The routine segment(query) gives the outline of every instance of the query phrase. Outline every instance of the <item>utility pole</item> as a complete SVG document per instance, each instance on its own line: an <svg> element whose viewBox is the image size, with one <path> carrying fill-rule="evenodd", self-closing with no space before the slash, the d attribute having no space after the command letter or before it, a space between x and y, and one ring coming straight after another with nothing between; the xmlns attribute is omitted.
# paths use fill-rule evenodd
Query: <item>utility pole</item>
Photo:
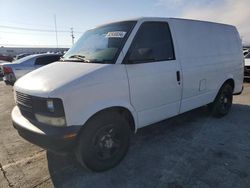
<svg viewBox="0 0 250 188"><path fill-rule="evenodd" d="M56 46L58 49L58 39L57 26L56 15L54 15L54 23L55 27L56 41Z"/></svg>
<svg viewBox="0 0 250 188"><path fill-rule="evenodd" d="M72 45L74 45L74 38L75 38L74 34L73 27L69 28L71 29L71 35L72 41Z"/></svg>

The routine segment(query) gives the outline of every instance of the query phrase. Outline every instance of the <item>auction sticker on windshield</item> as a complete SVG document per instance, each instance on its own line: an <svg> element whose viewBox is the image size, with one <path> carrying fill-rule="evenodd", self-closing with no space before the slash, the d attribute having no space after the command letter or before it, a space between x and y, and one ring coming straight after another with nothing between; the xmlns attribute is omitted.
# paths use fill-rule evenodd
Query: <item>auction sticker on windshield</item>
<svg viewBox="0 0 250 188"><path fill-rule="evenodd" d="M122 31L112 31L114 32L109 32L106 34L106 38L124 38L124 37L126 34L126 32Z"/></svg>

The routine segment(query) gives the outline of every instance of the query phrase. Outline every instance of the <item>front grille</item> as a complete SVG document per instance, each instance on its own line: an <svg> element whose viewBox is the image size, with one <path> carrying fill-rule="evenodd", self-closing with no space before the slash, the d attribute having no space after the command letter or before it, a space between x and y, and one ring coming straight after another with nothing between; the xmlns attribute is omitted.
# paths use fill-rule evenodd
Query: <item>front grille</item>
<svg viewBox="0 0 250 188"><path fill-rule="evenodd" d="M17 106L18 106L20 110L23 115L24 116L28 118L32 118L33 119L34 117L32 103L32 96L16 91L16 98Z"/></svg>
<svg viewBox="0 0 250 188"><path fill-rule="evenodd" d="M32 97L29 95L21 93L16 91L16 97L17 103L21 105L22 106L23 106L28 110L32 110Z"/></svg>

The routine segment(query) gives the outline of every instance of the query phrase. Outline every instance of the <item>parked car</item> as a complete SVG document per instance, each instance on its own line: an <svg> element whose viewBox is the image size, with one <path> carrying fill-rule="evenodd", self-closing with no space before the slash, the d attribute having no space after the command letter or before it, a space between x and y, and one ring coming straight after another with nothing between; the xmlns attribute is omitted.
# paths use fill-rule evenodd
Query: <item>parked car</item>
<svg viewBox="0 0 250 188"><path fill-rule="evenodd" d="M3 76L4 76L2 68L0 66L0 80L2 80Z"/></svg>
<svg viewBox="0 0 250 188"><path fill-rule="evenodd" d="M0 79L2 79L4 75L3 73L2 66L1 65L5 63L9 63L6 61L0 60Z"/></svg>
<svg viewBox="0 0 250 188"><path fill-rule="evenodd" d="M1 65L3 70L4 75L3 79L7 85L13 85L17 79L18 79L29 72L30 72L45 65L47 65L60 59L61 55L57 54L38 54L34 55L30 55L15 61L12 63L5 63Z"/></svg>
<svg viewBox="0 0 250 188"><path fill-rule="evenodd" d="M27 56L32 55L28 53L22 53L24 54L20 54L15 57L14 60L17 60Z"/></svg>
<svg viewBox="0 0 250 188"><path fill-rule="evenodd" d="M221 117L228 114L232 105L233 94L240 94L243 89L244 60L240 38L237 29L233 26L208 22L179 19L151 18L142 18L138 19L111 23L87 31L69 51L62 58L63 62L57 62L41 68L30 73L19 79L14 86L15 96L17 105L12 112L12 121L19 134L25 139L46 149L58 152L74 152L80 164L96 171L102 171L112 168L120 162L127 152L129 145L130 133L150 124L169 118L201 106L209 104L209 108L214 116Z"/></svg>
<svg viewBox="0 0 250 188"><path fill-rule="evenodd" d="M246 78L250 78L250 53L248 53L245 57L245 62L244 77Z"/></svg>
<svg viewBox="0 0 250 188"><path fill-rule="evenodd" d="M0 54L0 60L10 62L13 60L13 57L6 55L4 55Z"/></svg>

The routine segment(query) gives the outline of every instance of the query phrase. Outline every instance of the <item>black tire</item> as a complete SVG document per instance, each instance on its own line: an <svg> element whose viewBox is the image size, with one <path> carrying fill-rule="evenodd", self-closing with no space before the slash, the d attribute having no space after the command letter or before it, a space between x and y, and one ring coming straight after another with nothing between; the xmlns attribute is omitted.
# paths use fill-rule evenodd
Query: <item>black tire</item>
<svg viewBox="0 0 250 188"><path fill-rule="evenodd" d="M87 123L84 127L79 137L78 144L76 151L76 156L81 165L90 169L94 171L104 171L114 167L121 161L126 154L129 146L130 134L130 128L128 123L123 116L116 112L110 111L102 112L91 119Z"/></svg>
<svg viewBox="0 0 250 188"><path fill-rule="evenodd" d="M214 117L218 117L219 118L224 116L228 114L231 108L233 99L233 90L232 86L228 84L224 84L217 95L213 103L212 103L208 105L209 109Z"/></svg>

